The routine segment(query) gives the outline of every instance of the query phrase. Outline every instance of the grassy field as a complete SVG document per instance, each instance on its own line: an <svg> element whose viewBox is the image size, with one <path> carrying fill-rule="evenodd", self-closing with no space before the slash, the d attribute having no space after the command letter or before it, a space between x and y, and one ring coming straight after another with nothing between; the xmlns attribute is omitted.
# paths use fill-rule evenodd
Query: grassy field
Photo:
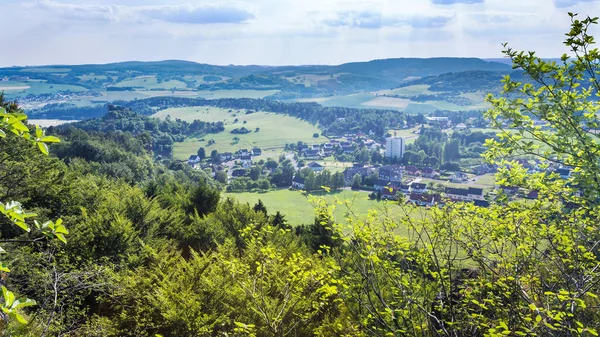
<svg viewBox="0 0 600 337"><path fill-rule="evenodd" d="M164 118L169 115L172 118L178 118L190 122L197 119L208 122L213 122L222 121L226 124L231 124L236 118L240 119L246 116L245 114L246 110L244 109L236 110L217 108L219 107L201 106L192 106L194 107L172 108L162 110L151 116L157 118ZM231 113L228 112L231 110Z"/></svg>
<svg viewBox="0 0 600 337"><path fill-rule="evenodd" d="M270 213L274 213L278 210L285 215L288 222L292 225L308 224L313 222L314 218L314 207L306 196L301 192L284 189L262 193L254 193L250 192L240 193L228 193L224 195L233 197L241 202L255 204L260 198ZM337 200L344 204L337 204L334 214L336 221L344 223L344 217L349 214L350 209L360 219L364 219L371 210L375 210L379 213L389 215L392 219L399 218L409 211L403 207L394 202L388 201L380 201L368 200L368 192L356 192L345 190L322 195L329 203L333 203ZM417 218L424 215L427 211L422 207L410 213L411 217Z"/></svg>
<svg viewBox="0 0 600 337"><path fill-rule="evenodd" d="M380 96L366 102L362 103L362 105L370 107L395 109L402 110L406 108L411 101L407 99Z"/></svg>
<svg viewBox="0 0 600 337"><path fill-rule="evenodd" d="M416 96L420 94L431 93L428 90L430 86L428 85L413 85L411 86L403 87L395 89L389 90L384 90L376 92L377 94L394 95Z"/></svg>
<svg viewBox="0 0 600 337"><path fill-rule="evenodd" d="M208 99L231 98L253 98L260 99L265 97L270 96L280 91L278 90L218 90L214 91L199 91L195 92L196 96Z"/></svg>
<svg viewBox="0 0 600 337"><path fill-rule="evenodd" d="M324 106L334 106L354 108L367 108L362 104L374 99L376 97L370 93L358 93L360 94L355 94L343 96L336 96L315 98L301 99L294 101L303 102L316 102Z"/></svg>
<svg viewBox="0 0 600 337"><path fill-rule="evenodd" d="M191 154L195 154L199 147L204 147L209 154L213 149L219 152L233 152L245 148L250 149L257 146L264 150L283 149L286 143L295 143L300 140L310 144L319 144L327 141L325 137L313 138L313 133L321 133L317 127L306 122L289 116L266 112L258 112L247 115L243 113L227 112L229 110L201 107L193 108L174 109L164 110L174 118L177 117L188 120L199 119L213 122L221 120L226 122L225 131L217 134L211 134L188 138L183 142L174 144L174 158L179 159L187 159ZM245 127L253 132L246 134L232 134L231 129ZM157 117L166 117L166 112L159 112ZM216 143L210 146L206 143L212 138ZM234 142L233 137L239 137L239 142ZM238 123L233 122L237 117ZM254 131L259 127L259 132Z"/></svg>
<svg viewBox="0 0 600 337"><path fill-rule="evenodd" d="M172 80L158 83L156 76L151 75L147 76L140 76L135 78L122 81L114 85L117 87L142 87L145 89L173 89L171 88L180 89L184 89L187 87L185 83L177 80Z"/></svg>
<svg viewBox="0 0 600 337"><path fill-rule="evenodd" d="M422 126L417 126L412 128L406 129L390 129L388 132L392 134L394 136L406 138L418 137L417 133L414 132L418 131L421 127Z"/></svg>
<svg viewBox="0 0 600 337"><path fill-rule="evenodd" d="M54 94L63 91L67 91L78 92L87 91L87 89L83 87L74 85L52 84L37 80L31 80L29 81L22 81L18 82L12 81L4 82L0 83L0 92L3 91L8 98L26 96L30 94L38 95L43 94Z"/></svg>

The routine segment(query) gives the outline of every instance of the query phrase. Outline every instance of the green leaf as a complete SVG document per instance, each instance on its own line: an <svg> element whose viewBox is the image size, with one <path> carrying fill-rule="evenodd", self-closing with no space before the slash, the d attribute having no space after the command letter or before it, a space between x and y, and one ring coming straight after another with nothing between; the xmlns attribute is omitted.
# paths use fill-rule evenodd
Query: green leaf
<svg viewBox="0 0 600 337"><path fill-rule="evenodd" d="M23 316L18 313L14 312L10 315L13 316L19 323L24 324L28 323L27 322Z"/></svg>
<svg viewBox="0 0 600 337"><path fill-rule="evenodd" d="M45 136L41 138L40 141L46 143L56 143L60 142L60 139L58 137L52 136Z"/></svg>
<svg viewBox="0 0 600 337"><path fill-rule="evenodd" d="M49 153L48 148L46 144L42 142L37 142L38 147L42 153L46 154L47 156Z"/></svg>
<svg viewBox="0 0 600 337"><path fill-rule="evenodd" d="M2 138L6 137L6 133L2 130L0 130L0 138Z"/></svg>
<svg viewBox="0 0 600 337"><path fill-rule="evenodd" d="M24 307L33 306L37 304L37 302L31 299L26 299L24 300L19 300L15 301L12 307L14 309L18 309Z"/></svg>

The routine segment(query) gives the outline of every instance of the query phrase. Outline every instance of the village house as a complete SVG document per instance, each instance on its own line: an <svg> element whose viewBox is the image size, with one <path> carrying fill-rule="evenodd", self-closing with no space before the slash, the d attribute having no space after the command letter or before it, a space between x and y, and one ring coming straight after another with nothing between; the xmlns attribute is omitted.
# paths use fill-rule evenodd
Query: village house
<svg viewBox="0 0 600 337"><path fill-rule="evenodd" d="M292 187L296 189L304 189L305 187L305 179L299 176L295 176L292 181Z"/></svg>
<svg viewBox="0 0 600 337"><path fill-rule="evenodd" d="M390 189L384 188L381 192L381 199L388 200L399 200L398 191L394 189Z"/></svg>
<svg viewBox="0 0 600 337"><path fill-rule="evenodd" d="M237 151L237 157L242 160L251 160L251 153L246 149L241 149Z"/></svg>
<svg viewBox="0 0 600 337"><path fill-rule="evenodd" d="M221 154L221 159L224 161L229 161L233 159L233 153L229 152L226 152Z"/></svg>
<svg viewBox="0 0 600 337"><path fill-rule="evenodd" d="M474 205L478 207L482 207L486 208L490 206L490 203L488 201L484 200L474 200Z"/></svg>
<svg viewBox="0 0 600 337"><path fill-rule="evenodd" d="M344 146L342 145L343 152L347 154L350 154L355 152L355 149L351 146Z"/></svg>
<svg viewBox="0 0 600 337"><path fill-rule="evenodd" d="M480 165L473 168L473 173L477 175L483 175L487 173L488 173L488 169L487 165Z"/></svg>
<svg viewBox="0 0 600 337"><path fill-rule="evenodd" d="M496 185L495 188L495 190L501 191L503 194L508 195L515 195L518 193L519 189L518 187L510 186Z"/></svg>
<svg viewBox="0 0 600 337"><path fill-rule="evenodd" d="M462 172L458 171L459 172L454 172L450 177L450 181L456 183L460 183L468 180L468 178L466 174Z"/></svg>
<svg viewBox="0 0 600 337"><path fill-rule="evenodd" d="M312 162L307 165L308 169L309 168L313 171L315 172L319 172L324 170L324 166L320 164L315 162Z"/></svg>
<svg viewBox="0 0 600 337"><path fill-rule="evenodd" d="M234 169L232 172L232 177L242 177L246 175L247 173L248 172L244 169Z"/></svg>
<svg viewBox="0 0 600 337"><path fill-rule="evenodd" d="M400 190L401 184L400 182L397 182L386 180L379 179L374 182L373 189L376 191L380 191L385 188L391 188L395 190Z"/></svg>
<svg viewBox="0 0 600 337"><path fill-rule="evenodd" d="M415 166L411 165L407 165L404 167L404 171L409 175L411 175L416 176L420 174L420 173L419 169Z"/></svg>
<svg viewBox="0 0 600 337"><path fill-rule="evenodd" d="M437 126L441 127L442 128L446 128L450 126L452 124L451 123L448 117L426 117L428 125Z"/></svg>
<svg viewBox="0 0 600 337"><path fill-rule="evenodd" d="M315 150L306 150L303 152L303 156L305 159L312 160L316 160L321 158L319 151Z"/></svg>
<svg viewBox="0 0 600 337"><path fill-rule="evenodd" d="M376 169L372 167L353 167L351 168L347 168L344 172L345 179L347 184L351 185L354 175L359 174L363 179L373 173L375 173Z"/></svg>
<svg viewBox="0 0 600 337"><path fill-rule="evenodd" d="M399 182L401 182L403 174L402 169L400 166L390 165L386 166L383 166L379 168L378 175L379 179L390 181Z"/></svg>
<svg viewBox="0 0 600 337"><path fill-rule="evenodd" d="M417 183L413 182L411 185L411 192L414 193L419 193L417 194L426 193L427 191L427 185L424 183Z"/></svg>
<svg viewBox="0 0 600 337"><path fill-rule="evenodd" d="M426 178L431 178L438 177L439 175L439 173L432 168L428 167L427 167L423 169L421 175Z"/></svg>
<svg viewBox="0 0 600 337"><path fill-rule="evenodd" d="M433 206L441 200L441 198L439 194L427 194L415 193L411 193L409 197L409 202L420 206L431 207Z"/></svg>
<svg viewBox="0 0 600 337"><path fill-rule="evenodd" d="M463 123L460 123L455 126L454 127L455 130L464 130L468 127Z"/></svg>
<svg viewBox="0 0 600 337"><path fill-rule="evenodd" d="M189 165L193 165L198 163L202 161L201 160L199 156L195 155L191 155L187 161L187 162Z"/></svg>
<svg viewBox="0 0 600 337"><path fill-rule="evenodd" d="M404 194L409 194L410 192L410 188L412 187L408 184L401 184L400 187L400 191Z"/></svg>
<svg viewBox="0 0 600 337"><path fill-rule="evenodd" d="M448 187L445 190L444 197L449 199L452 201L465 201L484 200L484 194L483 189L470 187L467 189Z"/></svg>
<svg viewBox="0 0 600 337"><path fill-rule="evenodd" d="M559 175L561 179L569 179L571 176L571 170L567 168L558 168L553 172Z"/></svg>

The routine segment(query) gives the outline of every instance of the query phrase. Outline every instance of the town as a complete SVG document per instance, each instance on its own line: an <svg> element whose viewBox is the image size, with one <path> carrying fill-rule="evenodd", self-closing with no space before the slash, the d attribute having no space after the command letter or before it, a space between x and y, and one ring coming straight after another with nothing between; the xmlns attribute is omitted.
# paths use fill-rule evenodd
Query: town
<svg viewBox="0 0 600 337"><path fill-rule="evenodd" d="M470 202L477 206L488 207L491 201L501 195L513 199L520 198L537 199L537 191L520 189L516 187L493 184L492 188L485 189L472 183L485 175L490 176L496 173L500 167L494 164L480 164L464 170L437 169L426 166L407 165L403 159L406 152L407 138L393 136L385 138L385 142L378 142L363 133L329 137L328 142L320 144L287 144L277 161L271 157L263 158L261 148L241 149L235 152L218 153L214 151L207 157L204 147L199 150L199 154L190 156L186 163L192 167L204 170L217 180L227 185L227 191L234 192L261 190L268 190L273 187L307 191L315 191L324 188L335 189L345 189L369 192L369 199L411 203L423 207L442 206L449 202ZM545 168L539 160L516 159L514 162L530 173L546 171L556 174L556 178L567 179L571 176L572 168L550 165ZM326 163L337 155L356 155L360 160L350 163L335 172L328 170ZM434 123L444 122L444 126L449 127L448 118L433 118ZM462 130L462 125L456 125Z"/></svg>

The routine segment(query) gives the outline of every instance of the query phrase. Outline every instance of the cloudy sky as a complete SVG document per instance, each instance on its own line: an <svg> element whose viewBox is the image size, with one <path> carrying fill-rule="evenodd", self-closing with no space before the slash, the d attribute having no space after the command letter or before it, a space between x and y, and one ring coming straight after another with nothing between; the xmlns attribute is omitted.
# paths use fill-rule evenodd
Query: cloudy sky
<svg viewBox="0 0 600 337"><path fill-rule="evenodd" d="M3 33L0 66L26 65L100 63L133 60L181 59L214 64L337 64L345 62L398 57L474 56L479 57L501 57L501 43L508 42L517 49L537 50L544 57L560 56L565 50L561 42L569 26L568 11L592 16L600 14L600 1L596 0L229 0L0 0L0 29Z"/></svg>

